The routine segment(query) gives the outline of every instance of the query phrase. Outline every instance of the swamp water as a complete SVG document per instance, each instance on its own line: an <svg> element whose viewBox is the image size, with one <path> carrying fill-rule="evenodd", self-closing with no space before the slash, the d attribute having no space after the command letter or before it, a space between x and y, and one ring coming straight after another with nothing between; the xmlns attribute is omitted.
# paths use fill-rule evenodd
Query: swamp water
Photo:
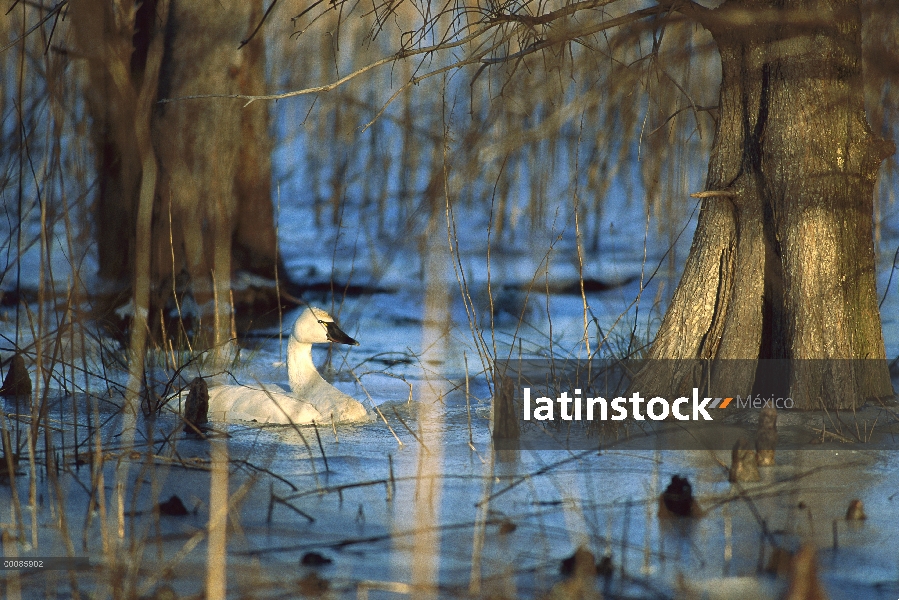
<svg viewBox="0 0 899 600"><path fill-rule="evenodd" d="M778 598L786 591L786 578L766 571L777 548L793 552L805 541L816 545L819 576L831 598L899 598L899 557L894 542L899 532L899 462L894 451L864 451L850 445L778 453L777 466L762 469L761 483L728 484L729 451L493 451L490 435L491 399L478 357L457 328L445 332L444 353L411 358L408 349L421 343L423 324L409 320L384 318L396 297L371 299L382 319L359 323L360 347L331 358L343 389L363 399L366 395L339 364L345 357L381 411L368 424L304 427L215 424L208 441L185 435L172 414L139 420L133 453L121 453L121 418L112 404L79 398L78 465L75 460L73 399L57 397L50 409L50 437L40 429L33 471L26 452L21 457L14 484L0 487L5 557L88 556L90 569L0 572L1 591L9 598L127 597L142 598L202 597L207 573L211 449L226 445L230 464L226 571L229 598L481 598L594 597L563 594L560 564L580 546L611 559L610 570L589 582L605 598ZM659 495L675 473L688 477L705 516L695 519L660 520L657 516ZM251 366L233 374L239 379L286 380L274 339L249 356ZM854 498L864 501L868 518L861 522L845 521L846 508ZM29 419L6 420L12 439L24 446ZM157 506L176 495L188 514L166 516ZM574 317L555 321L557 342L578 325ZM119 522L116 480L124 474L123 520ZM51 444L59 468L46 470L45 443Z"/></svg>
<svg viewBox="0 0 899 600"><path fill-rule="evenodd" d="M578 294L545 293L534 256L504 257L485 269L481 245L459 260L480 312L474 328L456 292L447 291L449 326L428 322L415 251L395 251L393 264L373 282L394 291L346 300L339 308L318 300L361 345L353 349L334 348L329 360L337 386L381 412L364 424L310 427L215 424L208 441L186 435L173 414L138 420L134 451L123 453L121 416L106 390L127 379L108 359L88 366L89 376L71 369L72 388L94 392L67 397L56 379L50 385L49 430L37 428L35 464L23 449L13 480L0 485L0 523L5 557L88 556L89 570L0 571L0 591L6 598L203 598L209 562L226 569L228 598L591 598L589 592L565 595L560 566L579 546L611 561L588 587L605 598L778 598L786 591L786 577L765 571L778 547L792 553L805 541L817 547L818 572L830 598L899 599L899 458L894 450L862 451L848 444L778 453L776 466L763 469L761 483L728 484L729 451L493 451L490 432L491 398L483 356L569 356L583 352L584 299ZM648 275L666 259L660 250L647 259L633 243L640 232L612 236L607 253L615 260L587 262L603 269L582 275L629 284L589 295L592 343L604 336L613 354L633 350L634 337L647 340L663 309L653 303L668 295L677 278ZM256 333L232 374L237 381L286 383L285 338L270 330ZM210 457L225 446L229 460L227 554L209 559ZM287 262L292 273L318 272L349 279L365 266L332 258L354 252L314 251L318 238L304 239L301 228L283 229L282 247L310 249ZM674 475L687 476L704 514L700 519L658 520L658 497ZM889 292L881 308L888 356L899 355L899 294ZM5 419L15 447L27 448L30 416ZM553 274L578 279L577 261L570 257L552 264ZM868 519L847 523L845 512L854 498L864 501ZM482 291L488 276L494 281L495 318L491 324ZM536 287L524 320L519 324L522 288ZM176 517L159 509L176 495L187 513ZM891 266L883 259L878 283L885 289ZM327 349L314 349L315 363L325 363ZM120 508L117 481L126 482ZM59 466L47 468L47 449ZM23 411L6 401L6 414ZM184 370L185 379L207 372ZM482 334L480 345L472 343L473 331ZM296 315L284 314L285 329ZM446 288L458 286L450 274ZM164 383L171 369L156 378Z"/></svg>

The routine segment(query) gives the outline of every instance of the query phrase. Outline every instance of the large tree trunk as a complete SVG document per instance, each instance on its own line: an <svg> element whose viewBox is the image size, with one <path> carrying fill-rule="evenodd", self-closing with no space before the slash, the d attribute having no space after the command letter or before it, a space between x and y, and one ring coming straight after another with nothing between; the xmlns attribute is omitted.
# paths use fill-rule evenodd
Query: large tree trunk
<svg viewBox="0 0 899 600"><path fill-rule="evenodd" d="M159 282L157 306L163 306L175 287L176 293L190 292L199 309L199 316L214 333L211 343L220 344L230 337L230 289L232 236L237 208L234 180L240 143L241 122L240 101L221 99L171 101L161 106L154 128L154 135L161 164L159 205L154 222L153 258L155 281ZM166 39L167 57L161 77L160 94L172 98L213 93L234 93L239 91L237 77L245 55L237 48L247 29L248 11L242 2L219 3L212 0L173 1Z"/></svg>
<svg viewBox="0 0 899 600"><path fill-rule="evenodd" d="M893 151L893 145L875 137L867 124L862 93L860 54L860 14L857 0L790 0L776 5L748 0L728 0L721 8L697 15L718 43L722 66L718 124L707 176L707 191L720 193L705 198L683 277L675 292L649 356L658 359L791 359L789 390L781 390L804 403L796 408L849 408L871 397L892 395L876 295L872 228L874 184L880 162ZM718 372L732 389L752 391L756 373L750 362L719 364ZM645 373L650 388L673 384L679 391L693 384L695 373ZM810 362L804 359L881 359L873 361Z"/></svg>
<svg viewBox="0 0 899 600"><path fill-rule="evenodd" d="M245 270L274 279L278 257L271 197L271 144L268 128L268 106L262 102L246 107L238 100L202 99L159 104L152 120L155 150L159 160L159 185L153 213L150 320L158 326L160 315L168 317L173 307L172 296L176 293L182 309L189 294L200 308L203 330L212 333L209 343L220 343L231 337L231 282L233 271ZM113 41L133 51L126 75L137 86L142 82L150 36L161 28L165 31L165 58L159 81L159 97L171 98L202 94L259 93L264 88L265 69L262 36L258 36L243 48L238 48L261 19L261 3L173 0L167 22L159 24L155 0L145 0L131 14L117 13L121 19L133 19L133 37ZM131 129L122 125L134 122L134 107L118 96L105 64L89 61L91 112L98 167L97 228L99 268L105 291L122 292L123 299L133 284L134 228L141 170ZM74 28L81 48L89 47L105 33L86 20ZM259 301L258 292L234 300ZM98 0L105 11L113 13L109 0ZM267 291L266 302L278 302L272 290Z"/></svg>

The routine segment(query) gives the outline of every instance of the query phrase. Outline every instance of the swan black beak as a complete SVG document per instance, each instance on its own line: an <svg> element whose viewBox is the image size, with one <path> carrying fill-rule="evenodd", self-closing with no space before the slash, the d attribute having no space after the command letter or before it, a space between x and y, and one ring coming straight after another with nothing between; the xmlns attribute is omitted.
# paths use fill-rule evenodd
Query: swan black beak
<svg viewBox="0 0 899 600"><path fill-rule="evenodd" d="M350 345L359 345L359 342L349 336L343 331L339 327L335 322L324 322L326 329L326 334L329 341L336 343L340 343Z"/></svg>

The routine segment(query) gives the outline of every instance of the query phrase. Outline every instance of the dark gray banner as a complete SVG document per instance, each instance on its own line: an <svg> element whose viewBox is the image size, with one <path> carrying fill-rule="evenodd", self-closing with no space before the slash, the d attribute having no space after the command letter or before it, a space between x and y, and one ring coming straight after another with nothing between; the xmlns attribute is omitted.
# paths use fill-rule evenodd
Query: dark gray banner
<svg viewBox="0 0 899 600"><path fill-rule="evenodd" d="M493 435L496 448L565 449L616 448L679 450L730 450L741 437L752 443L761 438L781 449L826 448L849 445L856 449L899 449L899 410L890 379L889 363L879 360L592 360L515 359L494 364L497 393L494 398ZM761 411L765 429L760 431Z"/></svg>
<svg viewBox="0 0 899 600"><path fill-rule="evenodd" d="M31 571L54 570L81 570L90 569L90 562L88 557L36 557L24 556L22 557L3 557L0 561L0 571Z"/></svg>

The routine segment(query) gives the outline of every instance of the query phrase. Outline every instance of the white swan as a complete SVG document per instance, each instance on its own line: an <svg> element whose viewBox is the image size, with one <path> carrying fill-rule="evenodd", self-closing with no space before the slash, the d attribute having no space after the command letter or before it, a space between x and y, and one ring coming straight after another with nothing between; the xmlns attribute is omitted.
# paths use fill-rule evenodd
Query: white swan
<svg viewBox="0 0 899 600"><path fill-rule="evenodd" d="M361 403L337 389L321 377L312 361L311 350L313 343L340 343L358 346L358 342L342 331L327 312L319 308L309 307L302 312L295 322L289 339L287 364L291 393L276 385L255 386L231 385L210 386L209 391L209 419L215 421L256 421L262 423L299 424L341 422L366 420L369 415Z"/></svg>

